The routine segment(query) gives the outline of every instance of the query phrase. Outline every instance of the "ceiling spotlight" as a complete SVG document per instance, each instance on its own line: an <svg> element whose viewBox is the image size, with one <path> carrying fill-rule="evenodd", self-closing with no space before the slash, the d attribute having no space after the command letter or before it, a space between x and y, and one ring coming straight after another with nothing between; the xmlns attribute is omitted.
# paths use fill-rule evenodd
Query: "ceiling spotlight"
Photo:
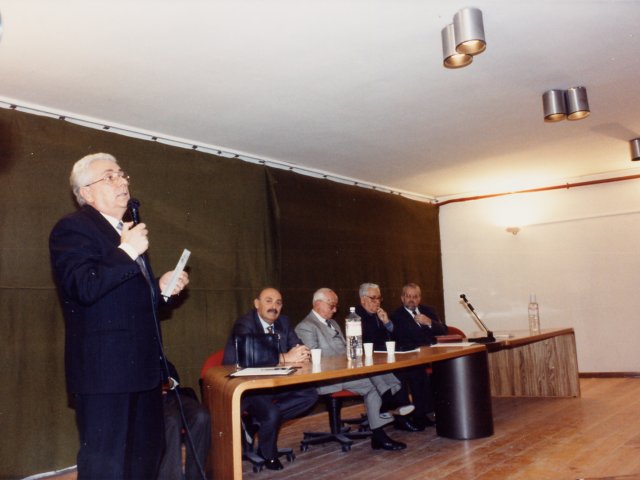
<svg viewBox="0 0 640 480"><path fill-rule="evenodd" d="M441 30L442 39L443 57L443 65L447 68L460 68L469 65L473 59L471 55L457 52L455 48L455 43L454 28L453 24L450 24Z"/></svg>
<svg viewBox="0 0 640 480"><path fill-rule="evenodd" d="M473 7L466 7L457 12L454 16L454 24L455 48L457 52L463 54L476 55L482 53L486 48L482 13L480 9Z"/></svg>
<svg viewBox="0 0 640 480"><path fill-rule="evenodd" d="M632 161L639 161L640 159L640 138L636 138L632 140L631 139L630 144Z"/></svg>
<svg viewBox="0 0 640 480"><path fill-rule="evenodd" d="M585 87L572 87L567 90L565 95L567 108L567 120L579 120L587 117L590 113L586 89Z"/></svg>
<svg viewBox="0 0 640 480"><path fill-rule="evenodd" d="M564 90L558 90L554 89L545 92L542 97L543 101L544 118L545 122L555 122L560 121L566 118L566 109L565 94Z"/></svg>

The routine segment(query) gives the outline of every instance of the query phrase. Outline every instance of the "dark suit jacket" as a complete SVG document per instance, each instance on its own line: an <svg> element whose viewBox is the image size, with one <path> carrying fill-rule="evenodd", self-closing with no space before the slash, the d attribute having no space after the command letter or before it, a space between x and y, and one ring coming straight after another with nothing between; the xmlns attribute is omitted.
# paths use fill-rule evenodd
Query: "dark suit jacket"
<svg viewBox="0 0 640 480"><path fill-rule="evenodd" d="M410 313L403 307L401 307L394 311L391 317L394 324L394 336L395 340L399 345L412 348L422 345L431 345L436 343L435 335L447 335L447 326L439 320L437 313L430 307L423 305L418 305L419 312L429 317L432 321L432 327L417 324Z"/></svg>
<svg viewBox="0 0 640 480"><path fill-rule="evenodd" d="M230 334L224 351L223 364L235 364L236 360L235 355L234 335L265 333L255 308L238 319L234 323L231 334ZM285 353L295 346L303 344L302 340L298 337L293 328L291 328L288 318L281 315L274 323L274 332L280 335L279 342L280 353Z"/></svg>
<svg viewBox="0 0 640 480"><path fill-rule="evenodd" d="M375 349L386 349L385 342L389 340L393 340L393 333L389 331L379 318L376 313L369 313L360 305L356 305L356 313L361 317L363 336L363 342L368 343L373 343Z"/></svg>
<svg viewBox="0 0 640 480"><path fill-rule="evenodd" d="M162 379L159 342L158 337L160 331L153 312L158 307L152 300L150 287L137 264L121 249L117 248L120 242L118 234L111 224L93 207L86 205L75 212L63 218L54 226L49 239L51 262L65 317L65 367L68 392L84 394L131 392L149 390L159 385ZM154 281L155 299L160 298L158 283Z"/></svg>

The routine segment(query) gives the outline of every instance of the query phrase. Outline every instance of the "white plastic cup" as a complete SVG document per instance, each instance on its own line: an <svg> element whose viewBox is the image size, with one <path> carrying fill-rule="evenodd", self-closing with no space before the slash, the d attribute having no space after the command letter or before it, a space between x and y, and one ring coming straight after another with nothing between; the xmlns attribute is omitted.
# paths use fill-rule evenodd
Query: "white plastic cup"
<svg viewBox="0 0 640 480"><path fill-rule="evenodd" d="M371 357L373 354L373 343L364 343L364 351L365 357Z"/></svg>
<svg viewBox="0 0 640 480"><path fill-rule="evenodd" d="M321 362L321 358L322 350L319 348L315 348L317 349L312 349L310 350L311 354L312 363L316 365L320 364Z"/></svg>
<svg viewBox="0 0 640 480"><path fill-rule="evenodd" d="M395 341L388 341L386 342L385 342L387 353L387 355L391 356L395 355Z"/></svg>

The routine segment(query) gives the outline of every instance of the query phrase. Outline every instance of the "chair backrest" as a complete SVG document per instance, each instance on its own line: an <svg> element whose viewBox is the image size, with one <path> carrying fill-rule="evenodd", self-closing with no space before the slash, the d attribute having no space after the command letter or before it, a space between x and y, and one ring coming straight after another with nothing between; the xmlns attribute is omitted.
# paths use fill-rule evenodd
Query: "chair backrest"
<svg viewBox="0 0 640 480"><path fill-rule="evenodd" d="M448 334L451 335L456 335L456 334L461 336L464 338L466 338L466 336L463 331L459 329L456 327L449 325L447 325L448 329Z"/></svg>
<svg viewBox="0 0 640 480"><path fill-rule="evenodd" d="M200 375L200 379L203 379L208 369L215 366L221 366L222 364L224 353L224 348L214 352L207 358L203 364Z"/></svg>

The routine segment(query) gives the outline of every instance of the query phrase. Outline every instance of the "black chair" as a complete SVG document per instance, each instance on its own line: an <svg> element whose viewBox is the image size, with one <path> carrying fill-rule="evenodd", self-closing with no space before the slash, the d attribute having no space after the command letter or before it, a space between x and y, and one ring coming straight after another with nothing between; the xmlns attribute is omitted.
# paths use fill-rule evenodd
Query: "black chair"
<svg viewBox="0 0 640 480"><path fill-rule="evenodd" d="M329 417L330 432L304 432L300 447L301 451L307 451L310 445L315 445L334 441L340 443L343 452L350 451L353 441L357 439L362 439L370 437L372 433L369 429L368 422L366 416L356 419L341 419L341 408L344 399L360 398L361 396L348 390L342 390L331 394L325 395L324 398ZM351 428L345 424L354 424L358 426L358 431L351 431Z"/></svg>

